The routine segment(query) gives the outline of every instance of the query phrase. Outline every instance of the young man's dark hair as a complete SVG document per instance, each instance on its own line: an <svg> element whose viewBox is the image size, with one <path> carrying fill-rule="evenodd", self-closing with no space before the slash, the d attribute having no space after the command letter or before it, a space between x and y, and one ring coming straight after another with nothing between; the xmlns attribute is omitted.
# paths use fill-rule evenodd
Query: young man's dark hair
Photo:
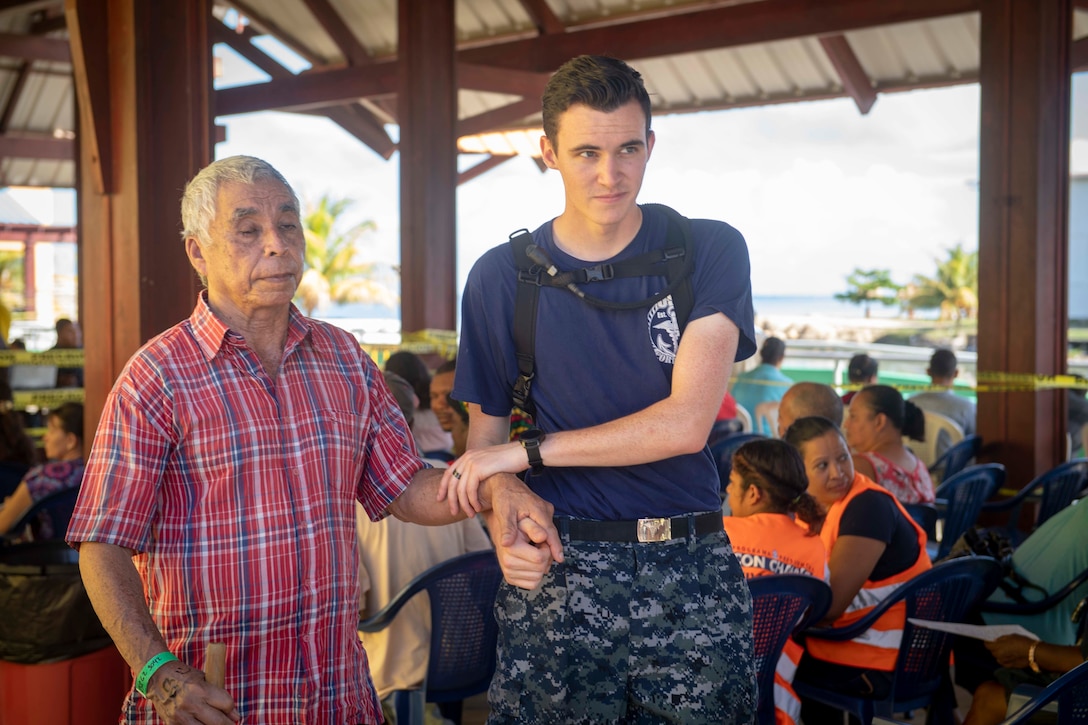
<svg viewBox="0 0 1088 725"><path fill-rule="evenodd" d="M765 364L773 365L777 366L784 360L786 347L784 342L780 339L776 337L770 337L765 340L760 350L761 361Z"/></svg>
<svg viewBox="0 0 1088 725"><path fill-rule="evenodd" d="M933 354L930 360L929 367L929 372L932 377L941 378L949 378L954 376L957 370L958 362L954 353L948 349L938 349Z"/></svg>
<svg viewBox="0 0 1088 725"><path fill-rule="evenodd" d="M583 104L597 111L610 112L634 100L641 105L646 119L646 133L650 133L651 113L651 102L640 74L623 61L605 56L582 55L574 58L561 66L551 78L546 87L542 98L543 130L553 145L557 143L558 117L572 105Z"/></svg>

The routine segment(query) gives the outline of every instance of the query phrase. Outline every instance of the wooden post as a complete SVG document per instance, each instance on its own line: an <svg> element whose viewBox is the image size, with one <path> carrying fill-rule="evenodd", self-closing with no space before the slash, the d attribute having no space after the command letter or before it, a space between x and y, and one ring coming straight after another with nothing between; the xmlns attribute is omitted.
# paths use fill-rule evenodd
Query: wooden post
<svg viewBox="0 0 1088 725"><path fill-rule="evenodd" d="M1017 0L981 0L980 254L979 371L1058 374L1066 368L1068 234L1067 230L1070 78L1069 65L1072 24L1072 0L1049 0L1040 3ZM1009 473L1008 486L1016 489L1065 458L1065 391L984 393L979 397L978 426L989 459L1006 464Z"/></svg>

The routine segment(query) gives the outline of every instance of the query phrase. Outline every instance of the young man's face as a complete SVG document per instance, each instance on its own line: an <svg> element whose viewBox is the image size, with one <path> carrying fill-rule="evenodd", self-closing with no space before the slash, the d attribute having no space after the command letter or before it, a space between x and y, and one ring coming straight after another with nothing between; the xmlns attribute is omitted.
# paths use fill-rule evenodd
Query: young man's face
<svg viewBox="0 0 1088 725"><path fill-rule="evenodd" d="M611 112L597 111L583 104L575 104L559 115L556 139L541 138L542 157L548 167L558 170L563 179L566 199L565 214L573 221L605 227L614 226L625 220L635 207L647 163L654 144L653 132L646 132L646 117L639 103L633 100Z"/></svg>

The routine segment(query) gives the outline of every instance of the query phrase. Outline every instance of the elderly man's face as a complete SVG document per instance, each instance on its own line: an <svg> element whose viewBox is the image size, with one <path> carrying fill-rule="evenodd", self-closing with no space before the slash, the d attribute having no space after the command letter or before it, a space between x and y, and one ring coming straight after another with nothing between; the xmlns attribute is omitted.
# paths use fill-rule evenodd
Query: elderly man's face
<svg viewBox="0 0 1088 725"><path fill-rule="evenodd" d="M210 245L191 238L187 240L187 250L194 267L207 278L210 302L213 308L229 317L239 313L247 319L260 311L286 307L290 302L300 281L305 242L296 202L285 186L274 180L260 180L252 184L234 182L223 184L218 191L216 216L209 229Z"/></svg>

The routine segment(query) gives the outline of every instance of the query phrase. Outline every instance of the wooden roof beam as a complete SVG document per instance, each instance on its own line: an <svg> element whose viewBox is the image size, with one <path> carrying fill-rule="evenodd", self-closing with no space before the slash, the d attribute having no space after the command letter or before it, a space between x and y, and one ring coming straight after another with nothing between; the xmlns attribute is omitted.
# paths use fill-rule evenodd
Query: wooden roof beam
<svg viewBox="0 0 1088 725"><path fill-rule="evenodd" d="M29 72L32 64L30 62L24 61L19 67L16 72L14 81L6 104L0 114L0 134L6 133L10 125L14 111L21 97L29 76Z"/></svg>
<svg viewBox="0 0 1088 725"><path fill-rule="evenodd" d="M520 0L520 3L530 17L531 20L541 34L558 34L566 31L566 26L554 12L545 0Z"/></svg>
<svg viewBox="0 0 1088 725"><path fill-rule="evenodd" d="M364 68L340 68L284 76L277 73L271 81L215 91L216 113L221 116L268 110L304 111L354 102L361 98L372 98L394 95L397 91L397 61L372 63ZM458 63L458 87L517 95L538 100L549 78L549 73L506 71L495 67ZM238 49L246 47L239 43Z"/></svg>
<svg viewBox="0 0 1088 725"><path fill-rule="evenodd" d="M839 77L843 88L854 101L862 115L867 114L877 100L877 94L868 75L864 69L845 36L838 34L819 38L820 44Z"/></svg>
<svg viewBox="0 0 1088 725"><path fill-rule="evenodd" d="M254 3L249 0L227 0L227 4L231 5L240 13L265 32L276 37L281 42L316 67L325 65L327 61L317 55L293 35L271 20L265 15L255 10Z"/></svg>
<svg viewBox="0 0 1088 725"><path fill-rule="evenodd" d="M349 68L307 73L255 84L222 89L215 92L216 114L221 116L269 110L304 111L356 102L359 98L396 94L398 85L398 65L395 61L371 64L365 68Z"/></svg>
<svg viewBox="0 0 1088 725"><path fill-rule="evenodd" d="M209 24L213 43L223 43L229 47L255 66L267 74L273 79L291 77L293 73L251 42L245 34L240 34L221 23L215 22Z"/></svg>
<svg viewBox="0 0 1088 725"><path fill-rule="evenodd" d="M373 60L329 0L304 0L305 4L312 14L342 53L349 65L360 66L368 64Z"/></svg>
<svg viewBox="0 0 1088 725"><path fill-rule="evenodd" d="M341 126L349 133L373 150L384 159L388 160L396 150L397 146L388 135L383 124L372 112L356 103L339 106L307 110L307 114L324 116Z"/></svg>
<svg viewBox="0 0 1088 725"><path fill-rule="evenodd" d="M75 145L74 140L42 135L32 136L2 134L0 138L0 158L14 158L57 161L71 161L75 159Z"/></svg>
<svg viewBox="0 0 1088 725"><path fill-rule="evenodd" d="M488 157L466 170L458 173L457 184L459 186L477 177L515 157L517 155L489 155Z"/></svg>
<svg viewBox="0 0 1088 725"><path fill-rule="evenodd" d="M625 59L634 60L803 37L830 35L856 29L978 11L982 0L823 0L818 3L807 0L764 0L706 10L538 37L464 50L458 54L458 61L540 72L552 71L570 58L585 53L604 53Z"/></svg>
<svg viewBox="0 0 1088 725"><path fill-rule="evenodd" d="M90 172L97 194L108 194L115 191L112 171L113 153L110 128L110 87L108 53L103 39L109 37L109 28L104 5L76 0L65 0L64 5L73 62L73 76L78 104L81 142L84 150L83 159L92 159L93 167Z"/></svg>
<svg viewBox="0 0 1088 725"><path fill-rule="evenodd" d="M540 111L541 104L539 98L528 98L470 117L460 120L457 127L457 137L475 135L513 124L536 112Z"/></svg>
<svg viewBox="0 0 1088 725"><path fill-rule="evenodd" d="M33 65L31 61L23 61L15 72L15 78L12 84L8 99L0 115L0 134L6 133L9 129L14 112L21 98ZM66 22L63 14L53 17L46 16L45 11L39 11L29 30L29 35L40 35L66 26Z"/></svg>
<svg viewBox="0 0 1088 725"><path fill-rule="evenodd" d="M1088 38L1084 38L1072 42L1070 53L1070 74L1088 70Z"/></svg>
<svg viewBox="0 0 1088 725"><path fill-rule="evenodd" d="M68 41L60 39L3 32L0 36L0 56L11 57L26 60L32 60L62 62L68 63L72 60Z"/></svg>
<svg viewBox="0 0 1088 725"><path fill-rule="evenodd" d="M492 65L485 65L458 62L457 71L458 87L463 88L540 98L551 75L551 72L529 72L503 68Z"/></svg>
<svg viewBox="0 0 1088 725"><path fill-rule="evenodd" d="M58 0L0 0L0 12L18 9L24 12L32 12L62 5Z"/></svg>

